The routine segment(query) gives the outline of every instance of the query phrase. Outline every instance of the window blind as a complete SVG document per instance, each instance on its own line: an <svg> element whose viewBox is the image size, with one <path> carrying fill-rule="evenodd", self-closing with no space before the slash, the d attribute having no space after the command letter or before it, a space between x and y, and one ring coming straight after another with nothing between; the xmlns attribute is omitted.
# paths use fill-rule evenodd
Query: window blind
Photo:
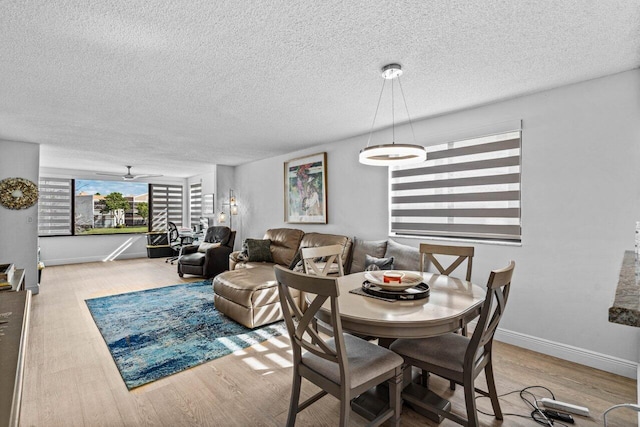
<svg viewBox="0 0 640 427"><path fill-rule="evenodd" d="M512 132L453 142L427 147L427 161L417 165L400 166L389 168L390 196L390 232L396 235L431 236L521 241L521 131Z"/></svg>
<svg viewBox="0 0 640 427"><path fill-rule="evenodd" d="M190 184L190 223L192 226L198 224L202 215L202 187L201 183Z"/></svg>
<svg viewBox="0 0 640 427"><path fill-rule="evenodd" d="M51 178L41 177L39 181L38 220L38 236L49 236L72 235L72 218L73 214L72 193L72 179Z"/></svg>
<svg viewBox="0 0 640 427"><path fill-rule="evenodd" d="M167 222L174 222L178 227L182 226L183 196L183 187L180 185L169 185L151 184L151 204L150 208L151 216L152 231L163 231L167 229Z"/></svg>

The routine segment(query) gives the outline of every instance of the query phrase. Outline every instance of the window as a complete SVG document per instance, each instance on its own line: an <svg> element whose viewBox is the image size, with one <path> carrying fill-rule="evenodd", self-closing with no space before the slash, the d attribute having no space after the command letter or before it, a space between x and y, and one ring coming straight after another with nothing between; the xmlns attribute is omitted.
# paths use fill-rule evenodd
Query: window
<svg viewBox="0 0 640 427"><path fill-rule="evenodd" d="M143 233L148 231L148 211L147 207L149 190L149 185L145 183L95 180L75 180L74 205L74 227L76 235L93 234Z"/></svg>
<svg viewBox="0 0 640 427"><path fill-rule="evenodd" d="M420 164L390 168L390 233L396 235L426 236L513 241L521 241L521 207L520 203L521 177L521 133L518 131L427 147L427 162Z"/></svg>
<svg viewBox="0 0 640 427"><path fill-rule="evenodd" d="M38 222L38 232L39 236L55 236L72 235L72 220L73 216L72 193L72 185L73 181L70 179L46 178L42 177L39 181Z"/></svg>
<svg viewBox="0 0 640 427"><path fill-rule="evenodd" d="M81 180L41 177L39 181L38 222L38 236L56 236L128 233L145 233L150 230L150 217L156 218L154 230L165 231L169 220L178 226L182 226L182 200L183 190L181 185L153 185L145 183L95 180ZM155 200L150 200L149 194L154 194Z"/></svg>
<svg viewBox="0 0 640 427"><path fill-rule="evenodd" d="M172 222L178 227L182 226L182 211L183 189L182 185L165 185L151 184L151 205L150 207L152 231L163 231L167 229L167 223Z"/></svg>
<svg viewBox="0 0 640 427"><path fill-rule="evenodd" d="M202 193L201 189L202 187L201 183L190 184L190 222L191 226L199 224L202 213Z"/></svg>

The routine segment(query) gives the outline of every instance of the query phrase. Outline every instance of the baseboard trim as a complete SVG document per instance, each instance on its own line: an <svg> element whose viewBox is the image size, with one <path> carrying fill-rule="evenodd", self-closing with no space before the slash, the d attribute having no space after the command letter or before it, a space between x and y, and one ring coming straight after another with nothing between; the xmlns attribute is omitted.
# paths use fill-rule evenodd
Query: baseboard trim
<svg viewBox="0 0 640 427"><path fill-rule="evenodd" d="M107 254L102 256L96 256L76 258L54 259L43 260L45 266L63 265L72 264L82 263L97 262L103 262L107 259ZM146 252L142 252L140 253L133 253L121 254L116 257L116 259L123 259L144 258L148 257Z"/></svg>
<svg viewBox="0 0 640 427"><path fill-rule="evenodd" d="M495 335L496 340L534 351L591 367L626 377L630 378L637 379L640 374L640 365L636 362L623 359L589 350L560 343L504 329L498 328Z"/></svg>

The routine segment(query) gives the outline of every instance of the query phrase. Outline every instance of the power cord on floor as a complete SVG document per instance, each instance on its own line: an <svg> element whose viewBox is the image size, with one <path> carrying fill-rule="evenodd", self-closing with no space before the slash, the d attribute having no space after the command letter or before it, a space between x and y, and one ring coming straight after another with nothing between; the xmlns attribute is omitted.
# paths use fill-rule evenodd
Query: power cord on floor
<svg viewBox="0 0 640 427"><path fill-rule="evenodd" d="M539 424L550 427L559 426L568 427L567 425L559 421L550 419L538 405L540 398L530 391L532 389L542 389L548 392L554 401L555 397L552 391L546 387L537 385L535 386L530 386L520 390L516 390L499 395L498 398L504 397L512 394L519 393L520 397L528 406L532 408L530 415L525 415L513 413L503 413L503 416L514 416L532 420ZM495 416L495 414L484 412L478 409L476 411L489 416ZM476 400L482 398L488 398L488 396L476 396Z"/></svg>

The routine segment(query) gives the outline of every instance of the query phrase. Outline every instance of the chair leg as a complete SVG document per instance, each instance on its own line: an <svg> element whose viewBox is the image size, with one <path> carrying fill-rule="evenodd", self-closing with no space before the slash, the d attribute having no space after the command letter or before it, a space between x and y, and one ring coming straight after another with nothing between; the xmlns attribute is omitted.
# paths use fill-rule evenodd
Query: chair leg
<svg viewBox="0 0 640 427"><path fill-rule="evenodd" d="M492 364L491 359L485 367L485 374L488 390L490 397L495 417L499 420L503 420L503 415L501 411L494 378Z"/></svg>
<svg viewBox="0 0 640 427"><path fill-rule="evenodd" d="M288 417L286 427L294 427L298 410L299 400L300 396L301 384L302 377L297 373L294 367L294 374L290 401Z"/></svg>
<svg viewBox="0 0 640 427"><path fill-rule="evenodd" d="M403 371L402 367L398 367L395 372L395 376L388 380L389 390L389 402L390 406L393 411L392 417L389 421L390 426L395 427L399 427L402 408L402 401L401 396L403 377Z"/></svg>
<svg viewBox="0 0 640 427"><path fill-rule="evenodd" d="M470 377L464 379L464 386L466 409L467 413L468 427L478 427L479 425L477 414L475 399L474 379Z"/></svg>
<svg viewBox="0 0 640 427"><path fill-rule="evenodd" d="M429 372L423 369L421 374L420 381L420 385L426 388L430 387L429 386Z"/></svg>
<svg viewBox="0 0 640 427"><path fill-rule="evenodd" d="M343 385L342 389L340 403L340 420L339 427L348 427L349 422L350 406L350 402L349 395L345 387Z"/></svg>

